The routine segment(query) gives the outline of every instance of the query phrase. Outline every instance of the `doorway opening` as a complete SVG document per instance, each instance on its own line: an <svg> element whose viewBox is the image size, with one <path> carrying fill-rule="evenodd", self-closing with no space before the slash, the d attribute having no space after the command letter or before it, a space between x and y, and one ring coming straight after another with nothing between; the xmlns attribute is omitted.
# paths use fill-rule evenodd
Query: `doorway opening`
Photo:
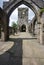
<svg viewBox="0 0 44 65"><path fill-rule="evenodd" d="M26 32L26 25L23 24L21 27L21 32Z"/></svg>

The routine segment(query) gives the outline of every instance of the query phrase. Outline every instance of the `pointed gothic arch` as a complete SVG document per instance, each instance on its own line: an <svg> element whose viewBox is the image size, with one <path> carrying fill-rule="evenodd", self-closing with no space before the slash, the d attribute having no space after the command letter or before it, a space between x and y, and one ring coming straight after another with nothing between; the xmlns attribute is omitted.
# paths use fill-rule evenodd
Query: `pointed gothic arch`
<svg viewBox="0 0 44 65"><path fill-rule="evenodd" d="M30 3L26 1L21 1L15 4L14 1L13 4L10 5L4 9L8 15L9 18L11 14L19 6L23 4L29 7L35 13L36 17L38 13L38 11L37 11L36 7L35 7L36 5L33 5L33 3ZM14 4L14 5L13 5ZM13 5L13 6L12 5Z"/></svg>
<svg viewBox="0 0 44 65"><path fill-rule="evenodd" d="M9 26L9 18L11 14L16 8L22 4L26 5L27 6L31 9L32 9L33 13L34 12L37 19L38 21L38 12L36 7L34 6L37 6L32 3L33 2L29 3L29 2L24 0L20 0L20 1L16 3L15 2L11 2L13 3L9 5L8 3L8 6L4 8L4 11L7 13L8 17L8 21L6 22L8 22L7 26ZM9 39L9 34L8 32L8 36L7 36ZM9 29L8 31L9 32Z"/></svg>

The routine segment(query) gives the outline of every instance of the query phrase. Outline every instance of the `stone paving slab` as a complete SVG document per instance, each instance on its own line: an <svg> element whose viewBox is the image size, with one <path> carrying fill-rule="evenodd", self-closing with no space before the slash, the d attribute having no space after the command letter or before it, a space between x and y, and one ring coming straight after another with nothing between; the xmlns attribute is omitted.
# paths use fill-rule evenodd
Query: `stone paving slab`
<svg viewBox="0 0 44 65"><path fill-rule="evenodd" d="M0 42L0 55L4 53L11 48L14 44L13 42Z"/></svg>
<svg viewBox="0 0 44 65"><path fill-rule="evenodd" d="M34 42L33 40L27 40L29 41L25 40L23 42L23 53L24 55L23 56L27 55L25 56L28 57L32 57L44 59L44 46ZM29 51L28 52L28 50L29 50Z"/></svg>

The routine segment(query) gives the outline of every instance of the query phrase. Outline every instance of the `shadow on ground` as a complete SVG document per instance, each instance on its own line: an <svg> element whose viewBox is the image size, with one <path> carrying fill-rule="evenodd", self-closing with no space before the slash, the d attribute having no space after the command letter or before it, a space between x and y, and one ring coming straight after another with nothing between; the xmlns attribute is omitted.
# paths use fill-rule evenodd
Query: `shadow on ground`
<svg viewBox="0 0 44 65"><path fill-rule="evenodd" d="M13 41L14 42L14 46L3 54L1 55L0 56L0 65L22 65L22 52L23 54L22 45L22 39L19 38L15 39L11 39L13 38L9 39L9 41Z"/></svg>

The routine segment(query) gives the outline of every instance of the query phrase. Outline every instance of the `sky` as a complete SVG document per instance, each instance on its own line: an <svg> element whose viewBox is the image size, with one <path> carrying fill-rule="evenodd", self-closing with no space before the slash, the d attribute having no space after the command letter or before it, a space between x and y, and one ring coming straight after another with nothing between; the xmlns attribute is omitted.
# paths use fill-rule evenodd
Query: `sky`
<svg viewBox="0 0 44 65"><path fill-rule="evenodd" d="M9 21L9 26L10 26L13 24L11 23L15 21L16 24L18 20L18 8L23 8L27 7L28 8L26 5L23 4L21 5L13 11L9 19L10 23ZM33 19L34 15L35 15L33 11L29 8L28 14L28 20L31 20ZM3 8L3 1L10 1L8 0L0 0L0 7ZM29 22L30 22L31 21L29 21Z"/></svg>
<svg viewBox="0 0 44 65"><path fill-rule="evenodd" d="M0 0L0 5L1 9L3 5L3 1L10 1L8 0Z"/></svg>

